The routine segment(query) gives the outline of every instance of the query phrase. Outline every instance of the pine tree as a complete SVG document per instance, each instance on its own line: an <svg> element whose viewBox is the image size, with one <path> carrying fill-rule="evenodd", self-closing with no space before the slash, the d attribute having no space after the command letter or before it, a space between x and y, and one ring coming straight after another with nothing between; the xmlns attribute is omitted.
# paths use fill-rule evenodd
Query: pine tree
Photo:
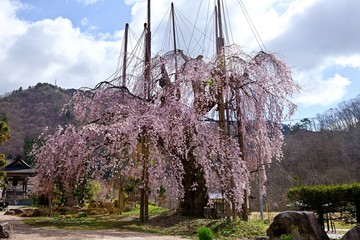
<svg viewBox="0 0 360 240"><path fill-rule="evenodd" d="M6 140L10 138L10 130L6 123L4 121L0 121L0 145L2 145ZM3 168L6 164L6 158L4 154L2 153L0 153L0 168ZM0 171L0 185L2 185L4 184L3 180L7 173Z"/></svg>

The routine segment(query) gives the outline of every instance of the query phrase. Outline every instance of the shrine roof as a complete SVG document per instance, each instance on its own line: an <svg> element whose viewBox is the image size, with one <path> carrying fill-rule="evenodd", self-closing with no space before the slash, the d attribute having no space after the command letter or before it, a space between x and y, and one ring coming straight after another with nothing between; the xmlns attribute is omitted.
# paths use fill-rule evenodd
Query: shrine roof
<svg viewBox="0 0 360 240"><path fill-rule="evenodd" d="M21 159L17 159L10 163L5 166L5 167L0 169L0 171L4 171L5 172L9 175L10 174L16 174L22 175L31 174L35 174L36 172L36 170L32 168L25 162Z"/></svg>

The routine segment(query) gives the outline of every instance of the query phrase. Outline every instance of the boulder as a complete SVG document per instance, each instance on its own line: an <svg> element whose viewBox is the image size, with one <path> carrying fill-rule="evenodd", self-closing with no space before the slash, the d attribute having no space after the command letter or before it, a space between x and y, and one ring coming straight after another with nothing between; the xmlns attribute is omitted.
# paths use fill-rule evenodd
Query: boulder
<svg viewBox="0 0 360 240"><path fill-rule="evenodd" d="M31 216L29 217L39 217L46 216L50 216L50 210L46 208L41 208L37 209L34 209L34 210Z"/></svg>
<svg viewBox="0 0 360 240"><path fill-rule="evenodd" d="M341 239L342 240L359 240L360 238L360 225L356 225L356 226L350 229Z"/></svg>
<svg viewBox="0 0 360 240"><path fill-rule="evenodd" d="M310 212L287 211L280 213L275 217L273 222L267 230L267 234L270 240L279 240L282 235L292 235L295 240L329 240L329 238L324 230L319 224L314 214Z"/></svg>
<svg viewBox="0 0 360 240"><path fill-rule="evenodd" d="M72 212L72 208L68 206L59 206L55 208L54 211L60 213L60 215L64 215L71 214Z"/></svg>
<svg viewBox="0 0 360 240"><path fill-rule="evenodd" d="M10 209L11 212L11 210L15 212L15 215L21 215L25 214L25 211L22 209Z"/></svg>
<svg viewBox="0 0 360 240"><path fill-rule="evenodd" d="M36 210L33 208L23 208L23 209L25 213L26 214L18 215L21 217L29 217L33 216L33 212Z"/></svg>
<svg viewBox="0 0 360 240"><path fill-rule="evenodd" d="M13 210L9 210L5 212L4 215L15 215L15 211Z"/></svg>
<svg viewBox="0 0 360 240"><path fill-rule="evenodd" d="M12 227L9 223L5 222L6 223L0 223L0 238L10 238L10 234L12 233Z"/></svg>
<svg viewBox="0 0 360 240"><path fill-rule="evenodd" d="M114 214L116 210L113 203L111 202L103 202L102 205L102 207L107 209L110 214Z"/></svg>
<svg viewBox="0 0 360 240"><path fill-rule="evenodd" d="M89 208L84 211L85 212L89 215L104 215L109 214L109 212L106 208L102 208L98 207L100 208Z"/></svg>
<svg viewBox="0 0 360 240"><path fill-rule="evenodd" d="M99 206L98 205L95 201L91 201L88 206L88 209L95 209Z"/></svg>

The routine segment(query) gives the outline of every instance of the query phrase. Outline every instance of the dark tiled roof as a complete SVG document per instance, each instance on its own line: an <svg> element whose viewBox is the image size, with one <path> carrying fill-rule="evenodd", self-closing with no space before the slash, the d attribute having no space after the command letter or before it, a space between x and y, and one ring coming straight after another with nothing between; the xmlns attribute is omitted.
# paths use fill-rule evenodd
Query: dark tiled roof
<svg viewBox="0 0 360 240"><path fill-rule="evenodd" d="M36 170L32 168L25 162L21 159L18 159L10 163L3 168L0 169L0 171L3 171L7 173L8 174L24 175L29 174L35 174L36 172Z"/></svg>

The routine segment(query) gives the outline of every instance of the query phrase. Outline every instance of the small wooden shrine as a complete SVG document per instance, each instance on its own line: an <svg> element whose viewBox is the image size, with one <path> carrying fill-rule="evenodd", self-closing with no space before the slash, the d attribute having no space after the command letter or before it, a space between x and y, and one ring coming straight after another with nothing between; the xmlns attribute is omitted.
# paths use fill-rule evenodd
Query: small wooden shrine
<svg viewBox="0 0 360 240"><path fill-rule="evenodd" d="M35 176L36 170L32 168L25 162L21 159L17 159L7 164L4 168L0 169L0 171L3 171L7 173L5 181L8 185L2 189L2 193L1 200L5 201L15 205L20 204L25 204L28 202L29 188L29 178Z"/></svg>

